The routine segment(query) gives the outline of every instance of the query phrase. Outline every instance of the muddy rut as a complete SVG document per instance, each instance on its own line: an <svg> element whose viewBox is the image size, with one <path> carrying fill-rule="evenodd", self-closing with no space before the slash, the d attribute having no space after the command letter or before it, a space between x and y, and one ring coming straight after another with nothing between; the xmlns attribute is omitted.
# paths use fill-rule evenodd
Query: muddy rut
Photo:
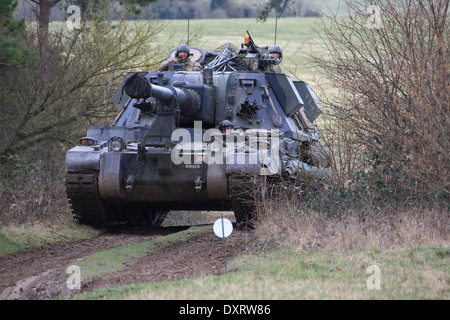
<svg viewBox="0 0 450 320"><path fill-rule="evenodd" d="M222 240L214 235L211 224L211 232L204 232L189 238L188 240L163 247L155 251L150 251L144 256L127 263L121 270L109 273L101 277L81 278L81 289L68 289L67 281L69 276L66 272L67 267L80 261L99 251L115 247L149 241L187 229L187 227L165 227L153 229L126 231L115 230L106 232L94 238L47 245L35 248L30 248L0 257L0 300L21 299L43 299L57 297L69 297L77 293L126 284L156 282L198 277L205 275L224 273L223 246ZM249 239L249 232L235 228L232 235L226 241L227 258L233 257L244 249Z"/></svg>

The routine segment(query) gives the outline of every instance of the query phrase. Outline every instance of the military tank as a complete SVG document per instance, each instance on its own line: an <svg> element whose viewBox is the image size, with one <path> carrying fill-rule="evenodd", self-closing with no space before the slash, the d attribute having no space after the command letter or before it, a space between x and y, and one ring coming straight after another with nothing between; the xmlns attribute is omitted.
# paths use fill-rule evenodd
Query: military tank
<svg viewBox="0 0 450 320"><path fill-rule="evenodd" d="M182 65L171 65L168 72L129 72L111 99L120 111L111 126L91 126L76 146L66 153L66 190L74 218L81 223L99 227L116 223L133 222L159 227L170 210L234 211L237 224L248 226L254 217L255 205L252 191L256 183L263 181L275 181L280 177L298 180L299 172L321 179L329 178L325 157L320 144L320 134L315 122L322 110L314 93L307 82L294 81L286 74L265 71L269 64L278 63L265 47L258 47L248 33L239 50L230 44L226 44L216 51L210 52L198 50L197 61L203 65L203 71L184 71Z"/></svg>

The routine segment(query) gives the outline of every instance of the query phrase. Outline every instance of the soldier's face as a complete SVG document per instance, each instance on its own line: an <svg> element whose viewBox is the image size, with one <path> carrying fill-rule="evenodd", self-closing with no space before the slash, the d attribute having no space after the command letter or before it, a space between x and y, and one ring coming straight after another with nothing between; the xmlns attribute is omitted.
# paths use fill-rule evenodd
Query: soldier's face
<svg viewBox="0 0 450 320"><path fill-rule="evenodd" d="M180 52L179 50L178 55L181 60L184 60L187 56L187 52L181 51Z"/></svg>
<svg viewBox="0 0 450 320"><path fill-rule="evenodd" d="M280 54L276 52L272 52L271 55L275 57L277 59L281 58L280 57Z"/></svg>

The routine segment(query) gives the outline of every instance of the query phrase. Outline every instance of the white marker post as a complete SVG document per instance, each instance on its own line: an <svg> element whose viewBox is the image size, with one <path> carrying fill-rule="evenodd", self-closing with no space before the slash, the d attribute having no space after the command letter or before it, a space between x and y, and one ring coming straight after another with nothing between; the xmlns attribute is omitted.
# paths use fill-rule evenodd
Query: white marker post
<svg viewBox="0 0 450 320"><path fill-rule="evenodd" d="M223 239L224 251L225 270L225 274L227 272L226 255L226 251L225 238L226 238L231 235L231 234L233 230L233 226L230 220L226 219L224 219L222 214L220 219L216 220L214 224L213 229L214 232L218 237Z"/></svg>

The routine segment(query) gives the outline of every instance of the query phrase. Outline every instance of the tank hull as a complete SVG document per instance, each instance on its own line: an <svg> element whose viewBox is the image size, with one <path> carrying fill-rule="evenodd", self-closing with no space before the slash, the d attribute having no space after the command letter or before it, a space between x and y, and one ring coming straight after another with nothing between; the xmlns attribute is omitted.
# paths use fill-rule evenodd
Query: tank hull
<svg viewBox="0 0 450 320"><path fill-rule="evenodd" d="M98 226L112 223L130 221L161 225L169 210L234 210L237 223L244 223L253 217L255 205L252 193L257 179L264 181L269 177L295 178L298 171L310 173L320 178L329 174L315 163L312 156L302 152L320 144L319 132L313 121L322 113L316 99L307 83L292 81L287 75L264 72L214 72L207 70L201 72L148 72L134 73L126 77L112 99L121 110L111 126L91 126L87 132L87 136L80 139L79 145L69 150L66 156L66 189L75 219L83 223ZM132 84L143 90L131 90L129 79L133 79Z"/></svg>

